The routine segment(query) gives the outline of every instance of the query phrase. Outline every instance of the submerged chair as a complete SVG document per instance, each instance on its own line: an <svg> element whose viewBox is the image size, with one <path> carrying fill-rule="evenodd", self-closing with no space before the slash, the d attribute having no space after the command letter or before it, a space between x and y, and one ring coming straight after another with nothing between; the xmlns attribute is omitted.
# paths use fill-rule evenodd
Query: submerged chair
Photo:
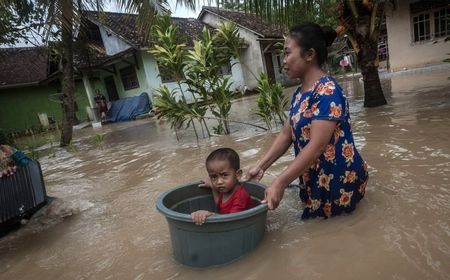
<svg viewBox="0 0 450 280"><path fill-rule="evenodd" d="M23 217L34 212L44 205L47 201L46 192L41 167L38 161L32 160L25 166L18 166L16 172L10 176L5 176L0 178L0 225L20 220Z"/></svg>

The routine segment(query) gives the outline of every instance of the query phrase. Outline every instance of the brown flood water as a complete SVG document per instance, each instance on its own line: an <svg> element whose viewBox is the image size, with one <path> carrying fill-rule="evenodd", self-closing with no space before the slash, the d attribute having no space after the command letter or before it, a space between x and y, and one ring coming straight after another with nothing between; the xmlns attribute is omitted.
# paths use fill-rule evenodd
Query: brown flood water
<svg viewBox="0 0 450 280"><path fill-rule="evenodd" d="M370 167L371 176L365 198L352 214L327 220L317 219L304 222L300 220L300 203L295 189L288 189L281 205L277 210L269 213L265 238L257 249L239 260L228 265L202 270L194 270L180 265L173 259L167 224L164 217L155 210L155 200L161 192L180 184L195 181L205 176L204 159L212 149L221 146L231 146L241 154L244 170L250 168L268 148L277 133L266 133L244 126L232 125L234 132L231 136L202 140L197 144L191 131L183 132L179 143L172 131L165 125L148 120L105 126L101 132L106 134L103 150L95 147L85 139L93 132L88 129L77 133L79 152L58 151L56 158L41 158L47 189L49 195L62 198L81 212L60 222L46 225L31 222L24 228L0 239L0 279L259 279L450 279L450 94L449 69L421 74L401 76L383 81L389 105L373 109L362 108L362 99L357 80L341 82L350 97L354 133L359 149ZM248 108L254 108L256 97L248 97L235 102L233 119L257 121ZM268 183L287 166L292 158L291 150L268 171L262 183Z"/></svg>

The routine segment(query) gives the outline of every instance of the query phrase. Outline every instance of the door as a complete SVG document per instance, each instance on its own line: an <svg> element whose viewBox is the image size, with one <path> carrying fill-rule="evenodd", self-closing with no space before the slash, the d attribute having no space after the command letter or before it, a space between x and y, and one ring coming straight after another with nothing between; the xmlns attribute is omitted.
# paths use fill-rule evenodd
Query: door
<svg viewBox="0 0 450 280"><path fill-rule="evenodd" d="M264 56L265 58L266 72L270 81L272 82L276 82L275 75L274 67L272 57L272 53L268 52L270 53L265 53Z"/></svg>
<svg viewBox="0 0 450 280"><path fill-rule="evenodd" d="M109 101L111 101L118 100L119 98L115 83L114 78L113 76L109 76L104 79L104 81L105 85L108 96Z"/></svg>

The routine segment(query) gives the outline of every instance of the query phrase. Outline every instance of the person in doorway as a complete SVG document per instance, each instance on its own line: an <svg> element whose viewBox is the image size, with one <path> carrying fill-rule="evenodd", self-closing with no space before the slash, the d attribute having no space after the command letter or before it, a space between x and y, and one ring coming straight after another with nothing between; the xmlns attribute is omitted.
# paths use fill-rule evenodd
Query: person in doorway
<svg viewBox="0 0 450 280"><path fill-rule="evenodd" d="M102 120L106 119L106 115L107 109L106 99L104 95L100 93L100 90L98 89L95 90L96 95L95 95L94 99L96 106L97 116Z"/></svg>
<svg viewBox="0 0 450 280"><path fill-rule="evenodd" d="M348 102L340 85L322 69L327 57L327 47L331 45L336 36L336 32L329 27L322 28L314 23L304 23L291 28L285 42L284 70L291 79L300 79L301 84L294 92L291 104L289 118L268 150L256 166L249 171L245 179L260 180L263 176L265 171L294 144L295 158L283 172L273 180L266 190L264 202L268 204L269 209L276 209L283 197L285 188L297 178L301 177L304 183L299 192L301 200L305 202L306 206L302 214L303 219L318 217L328 218L343 213L348 213L354 210L357 204L364 196L368 178L367 166L356 148L351 129Z"/></svg>
<svg viewBox="0 0 450 280"><path fill-rule="evenodd" d="M211 188L216 206L219 214L227 214L239 212L253 207L253 203L250 196L243 186L240 184L239 179L241 178L242 172L240 168L240 161L239 156L233 149L227 148L221 148L212 152L206 159L206 168L208 172L209 178L199 185L201 187L207 187ZM202 225L208 217L216 213L205 210L199 210L192 213L191 216L194 223L198 225Z"/></svg>

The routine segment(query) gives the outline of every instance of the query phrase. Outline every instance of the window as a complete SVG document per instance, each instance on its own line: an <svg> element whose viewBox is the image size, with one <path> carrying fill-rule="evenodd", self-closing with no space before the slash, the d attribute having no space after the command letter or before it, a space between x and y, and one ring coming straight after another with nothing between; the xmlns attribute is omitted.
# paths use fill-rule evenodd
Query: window
<svg viewBox="0 0 450 280"><path fill-rule="evenodd" d="M413 38L413 42L418 42L430 40L437 38L446 36L450 35L450 8L442 8L440 9L432 9L428 12L417 14L412 16Z"/></svg>
<svg viewBox="0 0 450 280"><path fill-rule="evenodd" d="M231 63L227 63L223 65L222 64L220 71L222 74L223 75L232 75L232 68Z"/></svg>
<svg viewBox="0 0 450 280"><path fill-rule="evenodd" d="M120 70L120 73L124 89L125 90L130 90L135 88L139 88L139 83L134 66L130 66Z"/></svg>
<svg viewBox="0 0 450 280"><path fill-rule="evenodd" d="M173 74L169 71L163 66L158 65L159 73L160 78L161 76L162 83L167 83L174 82L176 81L176 77L172 75ZM182 75L181 79L183 79L185 78L184 73L182 73Z"/></svg>
<svg viewBox="0 0 450 280"><path fill-rule="evenodd" d="M384 61L387 60L388 54L388 47L387 34L386 30L382 30L380 33L379 37L378 46L378 56L380 61Z"/></svg>
<svg viewBox="0 0 450 280"><path fill-rule="evenodd" d="M448 35L450 35L450 8L446 9L442 9L434 13L434 25L435 37L440 37Z"/></svg>
<svg viewBox="0 0 450 280"><path fill-rule="evenodd" d="M414 33L414 42L424 41L427 40L431 39L430 28L430 14L421 14L413 17Z"/></svg>

